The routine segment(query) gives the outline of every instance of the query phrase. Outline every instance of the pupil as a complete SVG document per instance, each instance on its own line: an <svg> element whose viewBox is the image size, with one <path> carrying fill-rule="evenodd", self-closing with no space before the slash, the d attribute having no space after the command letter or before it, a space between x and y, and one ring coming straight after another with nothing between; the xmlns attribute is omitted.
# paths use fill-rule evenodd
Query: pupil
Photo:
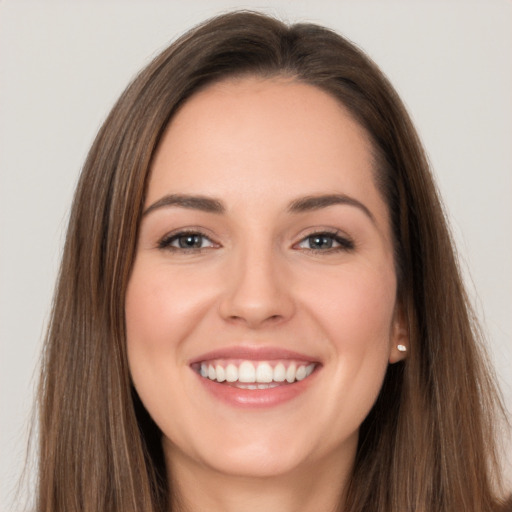
<svg viewBox="0 0 512 512"><path fill-rule="evenodd" d="M179 246L182 248L200 248L202 244L202 239L201 235L193 234L189 234L191 235L185 235L180 237L179 240Z"/></svg>
<svg viewBox="0 0 512 512"><path fill-rule="evenodd" d="M317 235L309 238L310 247L318 249L319 248L332 248L332 238L328 236L324 235Z"/></svg>

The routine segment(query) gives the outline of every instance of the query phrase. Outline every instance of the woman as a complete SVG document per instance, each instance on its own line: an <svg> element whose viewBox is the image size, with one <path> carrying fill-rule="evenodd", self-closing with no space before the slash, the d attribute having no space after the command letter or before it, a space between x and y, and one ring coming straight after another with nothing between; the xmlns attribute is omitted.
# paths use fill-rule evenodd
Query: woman
<svg viewBox="0 0 512 512"><path fill-rule="evenodd" d="M488 511L498 509L499 476L493 428L500 401L478 345L479 336L464 292L442 210L419 140L400 100L381 72L357 48L329 30L313 25L287 26L263 15L240 12L215 18L185 35L154 60L125 91L101 129L91 149L76 192L46 348L40 392L41 450L38 510L199 510Z"/></svg>

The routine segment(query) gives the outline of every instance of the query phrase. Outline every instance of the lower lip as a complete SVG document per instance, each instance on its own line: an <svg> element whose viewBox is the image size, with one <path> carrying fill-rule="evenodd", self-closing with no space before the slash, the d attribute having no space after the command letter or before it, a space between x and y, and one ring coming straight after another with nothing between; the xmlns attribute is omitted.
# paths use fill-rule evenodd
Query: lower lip
<svg viewBox="0 0 512 512"><path fill-rule="evenodd" d="M293 384L286 384L271 388L254 390L237 388L228 384L221 384L196 374L204 388L216 398L230 405L238 407L257 408L264 408L276 406L292 400L306 391L314 380L316 376L317 371L315 371L303 380L294 382Z"/></svg>

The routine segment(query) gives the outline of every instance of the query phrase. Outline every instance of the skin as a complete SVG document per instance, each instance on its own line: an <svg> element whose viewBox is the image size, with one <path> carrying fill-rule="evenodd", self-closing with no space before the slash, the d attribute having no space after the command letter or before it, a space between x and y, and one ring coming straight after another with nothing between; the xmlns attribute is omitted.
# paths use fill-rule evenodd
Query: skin
<svg viewBox="0 0 512 512"><path fill-rule="evenodd" d="M387 366L403 358L396 344L407 344L406 330L397 306L391 231L387 208L374 182L375 171L368 136L338 101L315 87L288 79L245 78L217 83L194 95L178 112L167 129L152 166L145 208L149 209L141 223L137 252L126 300L127 346L131 375L143 403L163 433L164 450L173 486L187 510L251 512L259 510L302 511L334 510L343 498L344 488L353 466L359 427L377 398ZM321 363L304 392L283 404L265 408L240 408L211 397L190 367L190 360L212 350L228 346L277 347L304 353ZM222 214L173 205L151 207L168 194L188 194L218 199L226 209ZM336 193L348 196L364 205L338 204L301 212L289 212L289 204L302 197ZM205 234L200 250L160 248L161 239L184 228ZM311 248L310 234L328 231L349 239L354 247Z"/></svg>

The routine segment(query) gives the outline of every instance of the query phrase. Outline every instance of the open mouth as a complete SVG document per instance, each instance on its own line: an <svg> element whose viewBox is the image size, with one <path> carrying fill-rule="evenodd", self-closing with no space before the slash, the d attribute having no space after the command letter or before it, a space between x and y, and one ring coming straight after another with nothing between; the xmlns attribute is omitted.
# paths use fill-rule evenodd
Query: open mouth
<svg viewBox="0 0 512 512"><path fill-rule="evenodd" d="M217 383L227 385L241 389L258 390L275 388L304 380L312 374L317 366L314 362L295 361L291 360L279 361L267 361L233 360L219 359L194 363L191 368L204 378Z"/></svg>

